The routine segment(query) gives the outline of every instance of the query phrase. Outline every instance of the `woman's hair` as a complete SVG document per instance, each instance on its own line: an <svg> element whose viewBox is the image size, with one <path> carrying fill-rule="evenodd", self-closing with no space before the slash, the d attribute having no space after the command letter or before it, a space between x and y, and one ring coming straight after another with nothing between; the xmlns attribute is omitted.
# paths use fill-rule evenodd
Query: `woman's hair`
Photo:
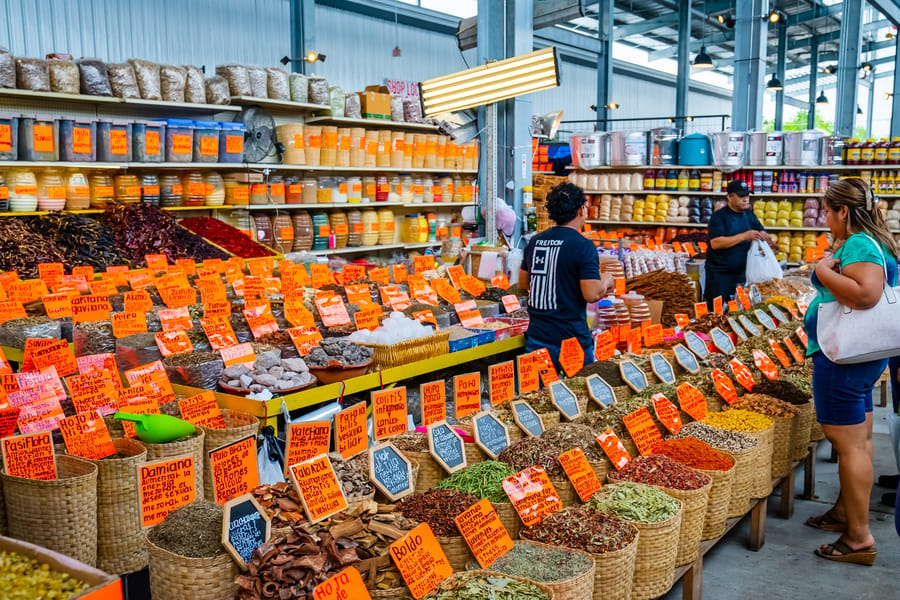
<svg viewBox="0 0 900 600"><path fill-rule="evenodd" d="M585 198L582 189L572 183L566 182L558 185L551 190L547 197L546 203L549 216L553 221L560 225L566 224L576 218L579 211L585 203Z"/></svg>
<svg viewBox="0 0 900 600"><path fill-rule="evenodd" d="M898 253L898 247L886 224L884 215L868 184L862 178L846 178L838 181L830 186L824 196L824 202L833 212L845 205L848 209L848 227L866 232L874 237L896 257Z"/></svg>

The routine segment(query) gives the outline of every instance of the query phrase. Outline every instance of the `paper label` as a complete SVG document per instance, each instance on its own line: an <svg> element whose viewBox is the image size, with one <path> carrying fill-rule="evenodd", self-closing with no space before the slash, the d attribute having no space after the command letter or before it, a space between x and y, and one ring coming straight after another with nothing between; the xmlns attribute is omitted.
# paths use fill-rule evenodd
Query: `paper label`
<svg viewBox="0 0 900 600"><path fill-rule="evenodd" d="M597 441L615 468L619 471L626 466L631 459L631 457L621 441L611 428L609 428L597 436Z"/></svg>
<svg viewBox="0 0 900 600"><path fill-rule="evenodd" d="M291 479L299 494L309 521L315 523L347 508L347 502L340 482L327 455L320 455L307 461L289 466Z"/></svg>
<svg viewBox="0 0 900 600"><path fill-rule="evenodd" d="M563 505L558 493L543 468L536 466L532 466L511 477L504 479L502 483L504 491L509 498L525 526L534 525L542 521L544 517L563 508Z"/></svg>
<svg viewBox="0 0 900 600"><path fill-rule="evenodd" d="M185 354L193 351L193 346L191 341L185 332L181 330L157 332L155 335L157 345L162 355L166 357L178 354Z"/></svg>
<svg viewBox="0 0 900 600"><path fill-rule="evenodd" d="M760 350L754 350L753 353L754 363L758 369L762 372L764 376L770 380L777 380L779 375L777 367L768 355L764 352Z"/></svg>
<svg viewBox="0 0 900 600"><path fill-rule="evenodd" d="M681 409L695 420L700 421L704 419L708 414L708 406L704 396L698 389L688 382L683 382L678 387L676 391Z"/></svg>
<svg viewBox="0 0 900 600"><path fill-rule="evenodd" d="M455 418L460 419L471 414L478 412L481 408L481 390L480 373L476 372L474 373L454 376Z"/></svg>
<svg viewBox="0 0 900 600"><path fill-rule="evenodd" d="M605 330L595 337L594 358L599 361L603 361L608 360L614 356L616 351L617 342L611 330Z"/></svg>
<svg viewBox="0 0 900 600"><path fill-rule="evenodd" d="M552 382L560 380L556 369L548 350L545 348L540 348L532 353L534 360L539 372L539 377L541 381L545 386L549 386Z"/></svg>
<svg viewBox="0 0 900 600"><path fill-rule="evenodd" d="M101 415L95 411L76 414L71 417L66 417L59 422L61 432L68 454L79 456L93 460L97 460L116 453L117 451L106 425Z"/></svg>
<svg viewBox="0 0 900 600"><path fill-rule="evenodd" d="M476 277L471 275L465 274L460 279L460 287L475 298L480 297L485 293L486 289L484 283Z"/></svg>
<svg viewBox="0 0 900 600"><path fill-rule="evenodd" d="M51 343L46 344L32 350L30 354L34 367L38 370L42 370L53 366L59 376L64 377L78 372L78 366L72 349L66 340L51 340ZM28 355L30 348L30 343L38 340L27 339L25 351Z"/></svg>
<svg viewBox="0 0 900 600"><path fill-rule="evenodd" d="M324 338L321 333L316 327L295 327L287 330L295 347L300 355L304 357L308 355L314 347L319 346L319 342Z"/></svg>
<svg viewBox="0 0 900 600"><path fill-rule="evenodd" d="M431 279L431 285L432 287L442 299L454 305L462 302L461 298L457 289L452 286L446 279L440 278Z"/></svg>
<svg viewBox="0 0 900 600"><path fill-rule="evenodd" d="M744 310L749 310L751 307L749 296L746 290L742 287L736 287L736 296L738 301Z"/></svg>
<svg viewBox="0 0 900 600"><path fill-rule="evenodd" d="M313 596L316 600L371 600L371 596L358 570L354 567L350 566L316 586Z"/></svg>
<svg viewBox="0 0 900 600"><path fill-rule="evenodd" d="M111 317L114 337L118 339L141 333L147 333L148 329L145 314L146 313L134 311L132 312L114 313Z"/></svg>
<svg viewBox="0 0 900 600"><path fill-rule="evenodd" d="M580 343L576 338L572 337L562 341L559 360L562 367L568 377L574 377L584 366L584 351Z"/></svg>
<svg viewBox="0 0 900 600"><path fill-rule="evenodd" d="M342 299L338 296L334 296L327 298L320 298L315 301L318 310L323 323L327 327L334 327L347 324L351 322L350 318Z"/></svg>
<svg viewBox="0 0 900 600"><path fill-rule="evenodd" d="M142 524L145 528L161 523L170 512L195 500L196 488L194 456L185 455L174 458L145 463L137 466Z"/></svg>
<svg viewBox="0 0 900 600"><path fill-rule="evenodd" d="M482 499L458 515L455 519L456 525L479 564L484 569L488 569L499 558L514 548L514 544L491 503L486 499Z"/></svg>
<svg viewBox="0 0 900 600"><path fill-rule="evenodd" d="M496 406L512 400L515 396L515 370L513 360L489 366L489 378L490 400L492 406Z"/></svg>
<svg viewBox="0 0 900 600"><path fill-rule="evenodd" d="M54 150L54 129L52 125L45 125L35 123L32 128L33 138L33 148L35 152L48 153L52 153Z"/></svg>
<svg viewBox="0 0 900 600"><path fill-rule="evenodd" d="M539 374L538 365L535 364L534 357L530 354L523 354L516 357L519 385L519 394L524 394L529 392L536 391L539 387Z"/></svg>
<svg viewBox="0 0 900 600"><path fill-rule="evenodd" d="M255 363L256 357L251 342L247 342L220 349L219 351L226 368L234 365L250 363Z"/></svg>
<svg viewBox="0 0 900 600"><path fill-rule="evenodd" d="M374 428L374 440L381 440L407 431L407 407L406 386L391 388L371 392L372 413Z"/></svg>
<svg viewBox="0 0 900 600"><path fill-rule="evenodd" d="M433 255L425 255L423 256L418 256L414 257L414 272L418 274L426 272L435 269L435 260Z"/></svg>
<svg viewBox="0 0 900 600"><path fill-rule="evenodd" d="M366 450L368 446L368 439L366 417L366 404L362 402L335 414L334 418L335 426L335 448L345 461Z"/></svg>
<svg viewBox="0 0 900 600"><path fill-rule="evenodd" d="M202 426L215 429L226 429L226 424L220 408L216 400L215 394L211 391L204 391L197 395L186 398L178 401L179 410L182 419L196 426Z"/></svg>
<svg viewBox="0 0 900 600"><path fill-rule="evenodd" d="M729 404L734 404L738 398L734 384L731 380L724 372L719 369L714 369L711 373L711 377L718 394Z"/></svg>
<svg viewBox="0 0 900 600"><path fill-rule="evenodd" d="M208 339L213 350L221 350L238 344L238 340L229 321L226 317L210 317L199 320L203 330Z"/></svg>
<svg viewBox="0 0 900 600"><path fill-rule="evenodd" d="M117 406L116 402L118 395L117 389L111 381L112 377L108 372L100 371L93 371L83 374L72 375L66 379L66 384L69 390L74 407L77 413L82 413L97 410L103 415L111 414L116 411Z"/></svg>
<svg viewBox="0 0 900 600"><path fill-rule="evenodd" d="M603 487L581 448L576 447L559 455L558 460L565 471L575 490L582 502L587 502L598 491Z"/></svg>
<svg viewBox="0 0 900 600"><path fill-rule="evenodd" d="M641 455L647 455L651 454L658 443L662 441L660 432L647 407L641 407L641 408L623 417L623 421L638 450Z"/></svg>
<svg viewBox="0 0 900 600"><path fill-rule="evenodd" d="M799 363L803 361L803 356L797 347L790 338L789 336L786 336L783 341L785 345L788 349L795 361Z"/></svg>
<svg viewBox="0 0 900 600"><path fill-rule="evenodd" d="M285 476L289 476L289 466L307 461L317 456L328 454L331 436L331 421L319 421L317 422L292 423L288 424L285 458Z"/></svg>
<svg viewBox="0 0 900 600"><path fill-rule="evenodd" d="M438 585L453 574L453 569L431 529L428 523L422 523L392 544L390 548L390 555L401 574L412 596L417 600L435 590Z"/></svg>
<svg viewBox="0 0 900 600"><path fill-rule="evenodd" d="M420 384L421 421L423 426L427 427L432 424L446 419L446 394L444 380Z"/></svg>
<svg viewBox="0 0 900 600"><path fill-rule="evenodd" d="M671 434L676 435L679 433L683 425L678 408L667 398L663 394L659 393L652 396L653 405L657 418Z"/></svg>
<svg viewBox="0 0 900 600"><path fill-rule="evenodd" d="M700 302L694 304L696 318L700 318L709 313L708 308L706 302Z"/></svg>
<svg viewBox="0 0 900 600"><path fill-rule="evenodd" d="M266 304L243 310L244 316L248 324L255 339L258 339L264 335L278 331L278 327L271 309L268 304Z"/></svg>
<svg viewBox="0 0 900 600"><path fill-rule="evenodd" d="M54 447L51 432L42 432L31 435L24 435L2 438L4 472L11 476L48 481L57 479L57 475L54 456Z"/></svg>
<svg viewBox="0 0 900 600"><path fill-rule="evenodd" d="M73 298L71 303L74 323L80 323L106 321L110 319L111 306L107 296L99 295L81 295Z"/></svg>
<svg viewBox="0 0 900 600"><path fill-rule="evenodd" d="M739 359L735 358L728 362L731 370L740 385L750 392L755 383L752 373L747 366L742 363Z"/></svg>
<svg viewBox="0 0 900 600"><path fill-rule="evenodd" d="M797 327L796 334L805 348L808 348L808 338L805 329L802 327Z"/></svg>
<svg viewBox="0 0 900 600"><path fill-rule="evenodd" d="M259 485L256 449L256 438L255 434L208 452L212 479L214 487L216 503L221 505L230 500L251 492Z"/></svg>

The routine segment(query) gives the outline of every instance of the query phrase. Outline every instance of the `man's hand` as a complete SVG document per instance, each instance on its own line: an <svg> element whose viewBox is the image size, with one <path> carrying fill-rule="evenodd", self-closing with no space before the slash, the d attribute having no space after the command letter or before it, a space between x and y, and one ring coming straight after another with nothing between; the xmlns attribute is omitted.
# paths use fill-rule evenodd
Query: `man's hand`
<svg viewBox="0 0 900 600"><path fill-rule="evenodd" d="M743 233L743 237L744 241L749 241L764 240L768 241L768 235L764 232L753 230L749 230Z"/></svg>

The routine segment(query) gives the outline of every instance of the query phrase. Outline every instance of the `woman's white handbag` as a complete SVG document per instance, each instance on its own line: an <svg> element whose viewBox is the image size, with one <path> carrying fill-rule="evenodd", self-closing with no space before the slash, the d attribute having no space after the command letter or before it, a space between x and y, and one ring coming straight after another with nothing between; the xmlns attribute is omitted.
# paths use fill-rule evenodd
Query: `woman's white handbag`
<svg viewBox="0 0 900 600"><path fill-rule="evenodd" d="M900 287L889 286L885 257L880 245L869 236L864 236L875 244L881 254L885 277L883 293L878 303L873 308L862 310L854 310L835 301L820 304L818 308L817 333L817 341L822 351L829 360L837 364L853 364L877 360L900 355L900 291Z"/></svg>

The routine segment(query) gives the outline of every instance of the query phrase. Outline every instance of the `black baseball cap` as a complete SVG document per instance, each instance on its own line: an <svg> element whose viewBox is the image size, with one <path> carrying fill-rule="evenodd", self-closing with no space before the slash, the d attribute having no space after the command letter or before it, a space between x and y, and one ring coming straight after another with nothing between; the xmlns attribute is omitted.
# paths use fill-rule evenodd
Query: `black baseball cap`
<svg viewBox="0 0 900 600"><path fill-rule="evenodd" d="M733 193L739 196L747 196L751 193L749 188L746 182L742 180L734 180L729 182L726 188L726 193Z"/></svg>

